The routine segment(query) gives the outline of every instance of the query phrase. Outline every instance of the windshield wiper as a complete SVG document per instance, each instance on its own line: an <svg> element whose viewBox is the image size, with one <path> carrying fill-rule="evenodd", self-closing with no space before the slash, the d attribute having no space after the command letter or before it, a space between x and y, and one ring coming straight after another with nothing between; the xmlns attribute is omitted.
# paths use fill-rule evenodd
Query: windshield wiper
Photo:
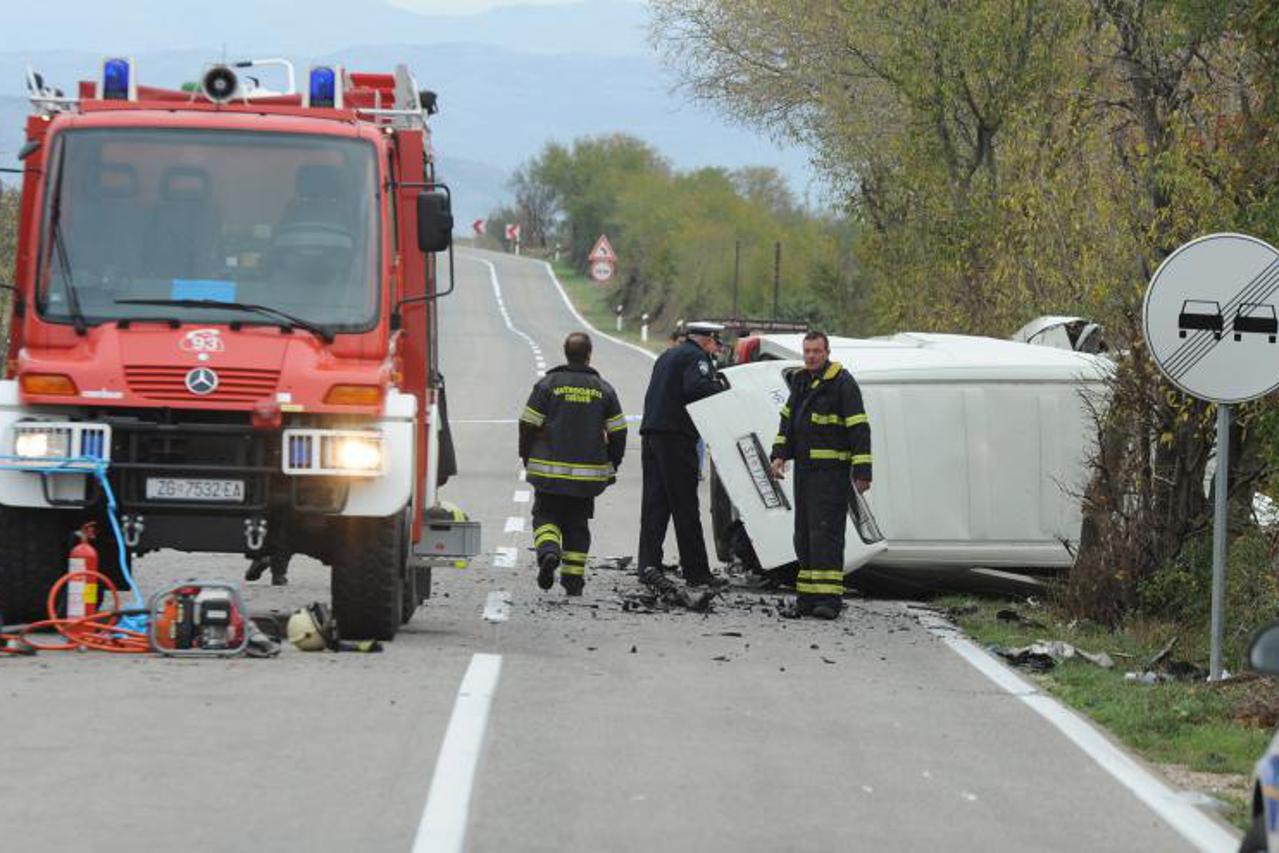
<svg viewBox="0 0 1279 853"><path fill-rule="evenodd" d="M206 299L140 299L117 299L114 304L125 305L143 305L206 309L220 309L258 314L274 318L285 328L290 331L294 327L302 328L316 335L325 343L333 343L334 335L332 330L272 307L254 304Z"/></svg>

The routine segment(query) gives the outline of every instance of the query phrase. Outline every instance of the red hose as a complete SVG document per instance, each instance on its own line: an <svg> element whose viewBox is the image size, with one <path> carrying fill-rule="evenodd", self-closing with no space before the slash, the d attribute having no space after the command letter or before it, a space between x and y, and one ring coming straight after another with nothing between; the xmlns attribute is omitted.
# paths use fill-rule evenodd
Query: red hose
<svg viewBox="0 0 1279 853"><path fill-rule="evenodd" d="M144 633L118 627L120 598L118 589L111 579L99 572L86 570L66 573L51 587L47 600L48 618L25 626L20 632L13 634L0 634L0 653L15 654L30 654L36 651L70 651L84 648L116 653L145 653L151 651L148 639ZM59 617L57 613L57 596L71 579L95 580L111 595L114 608L74 619ZM33 641L31 635L51 628L63 637L64 643L40 643ZM17 648L10 648L10 642L16 642Z"/></svg>

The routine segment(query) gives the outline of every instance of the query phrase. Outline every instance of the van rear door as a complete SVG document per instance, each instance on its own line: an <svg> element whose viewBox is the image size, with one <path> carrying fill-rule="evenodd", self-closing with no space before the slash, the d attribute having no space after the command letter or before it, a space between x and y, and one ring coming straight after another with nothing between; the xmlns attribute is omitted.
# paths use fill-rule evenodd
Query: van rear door
<svg viewBox="0 0 1279 853"><path fill-rule="evenodd" d="M801 365L792 361L764 361L727 368L724 373L731 387L723 392L689 405L687 409L710 453L718 474L752 543L762 568L773 569L794 562L793 466L784 480L774 481L769 472L769 453L778 425L780 409L787 397L786 372ZM884 550L887 545L865 501L850 489L850 508L847 519L844 572L852 572Z"/></svg>

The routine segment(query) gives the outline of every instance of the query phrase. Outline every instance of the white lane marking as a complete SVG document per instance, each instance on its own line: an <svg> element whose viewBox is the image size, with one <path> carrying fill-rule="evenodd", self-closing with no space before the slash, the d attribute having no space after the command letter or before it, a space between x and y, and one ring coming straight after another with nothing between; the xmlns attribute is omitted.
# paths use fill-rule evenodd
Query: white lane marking
<svg viewBox="0 0 1279 853"><path fill-rule="evenodd" d="M495 549L495 556L493 562L494 568L514 568L517 557L517 548L513 547L499 547Z"/></svg>
<svg viewBox="0 0 1279 853"><path fill-rule="evenodd" d="M438 755L428 795L413 843L412 853L459 853L463 850L471 790L493 696L499 679L502 657L494 654L474 654L458 691L456 702Z"/></svg>
<svg viewBox="0 0 1279 853"><path fill-rule="evenodd" d="M516 490L513 495L513 501L517 503L529 503L531 493L527 490Z"/></svg>
<svg viewBox="0 0 1279 853"><path fill-rule="evenodd" d="M495 265L489 261L464 254L462 257L485 266L488 270L496 302L505 325L511 332L525 341L533 354L535 371L539 376L544 374L547 367L545 360L537 343L525 332L515 327L505 304Z"/></svg>
<svg viewBox="0 0 1279 853"><path fill-rule="evenodd" d="M450 424L500 424L505 425L516 424L519 420L512 418L506 419L450 419Z"/></svg>
<svg viewBox="0 0 1279 853"><path fill-rule="evenodd" d="M522 532L525 528L525 519L521 516L511 516L506 519L504 533L517 532Z"/></svg>
<svg viewBox="0 0 1279 853"><path fill-rule="evenodd" d="M955 628L943 619L913 610L922 625L980 672L1004 690L1015 696L1056 728L1120 783L1154 811L1186 840L1202 851L1235 851L1239 841L1227 830L1183 800L1169 787L1112 743L1090 723L1040 691L971 641L956 635Z"/></svg>
<svg viewBox="0 0 1279 853"><path fill-rule="evenodd" d="M511 602L511 597L509 592L501 590L488 593L483 613L483 619L490 622L505 622L509 617Z"/></svg>
<svg viewBox="0 0 1279 853"><path fill-rule="evenodd" d="M615 343L639 352L652 360L656 360L656 354L640 346L613 336L596 328L584 318L572 303L549 262L542 261L543 266L571 314L594 335L605 338Z"/></svg>
<svg viewBox="0 0 1279 853"><path fill-rule="evenodd" d="M522 481L526 481L526 473L524 469L521 469L518 474L518 479Z"/></svg>

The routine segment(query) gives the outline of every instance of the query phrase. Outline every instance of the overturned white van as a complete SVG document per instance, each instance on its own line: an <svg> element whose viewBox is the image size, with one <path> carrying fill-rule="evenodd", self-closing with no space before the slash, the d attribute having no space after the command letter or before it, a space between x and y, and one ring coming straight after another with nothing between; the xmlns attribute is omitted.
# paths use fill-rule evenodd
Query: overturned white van
<svg viewBox="0 0 1279 853"><path fill-rule="evenodd" d="M979 567L1040 570L1069 568L1080 536L1080 495L1086 483L1087 459L1094 431L1091 407L1102 404L1110 361L1101 356L990 338L936 334L904 333L872 340L831 337L831 359L849 368L861 387L872 430L875 480L863 507L851 500L844 571L866 566L925 572ZM732 520L740 522L762 570L794 563L791 476L777 483L768 476L767 456L787 393L786 374L800 368L801 335L767 335L754 350L755 362L725 368L729 390L689 406L690 415L707 443L717 477L732 502ZM727 523L719 512L716 527Z"/></svg>

